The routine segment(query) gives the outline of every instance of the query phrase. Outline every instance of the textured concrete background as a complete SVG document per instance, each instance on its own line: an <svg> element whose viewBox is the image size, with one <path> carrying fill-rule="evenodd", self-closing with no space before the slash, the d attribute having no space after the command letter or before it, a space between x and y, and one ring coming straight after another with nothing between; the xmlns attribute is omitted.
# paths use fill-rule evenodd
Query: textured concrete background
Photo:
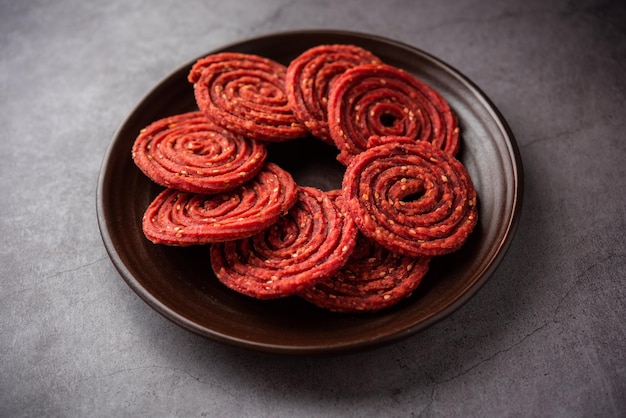
<svg viewBox="0 0 626 418"><path fill-rule="evenodd" d="M18 1L1 0L0 5L0 345L0 416L498 416L618 417L626 415L626 289L623 282L626 275L626 140L626 9L624 1L354 1L124 1L88 2L76 0ZM259 354L208 341L170 323L141 301L117 274L102 245L96 220L95 191L101 162L114 131L145 93L172 70L209 50L248 37L281 30L308 28L346 29L382 35L426 50L457 68L480 86L501 110L516 135L524 161L526 186L523 215L511 250L492 279L467 305L431 329L398 343L362 353L324 358L296 358Z"/></svg>

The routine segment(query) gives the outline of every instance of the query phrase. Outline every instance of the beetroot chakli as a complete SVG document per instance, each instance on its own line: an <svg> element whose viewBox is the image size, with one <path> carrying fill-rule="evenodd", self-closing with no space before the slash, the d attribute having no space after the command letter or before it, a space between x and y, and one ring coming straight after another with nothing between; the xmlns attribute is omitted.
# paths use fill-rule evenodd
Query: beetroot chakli
<svg viewBox="0 0 626 418"><path fill-rule="evenodd" d="M428 142L399 137L373 137L370 141L371 147L355 157L347 168L343 181L343 194L350 212L361 231L367 236L392 251L412 256L433 256L447 254L457 250L462 246L477 223L477 195L470 177L465 168L457 159Z"/></svg>
<svg viewBox="0 0 626 418"><path fill-rule="evenodd" d="M219 280L232 289L260 299L267 299L292 295L332 275L346 263L355 246L357 234L357 230L352 219L345 214L341 207L319 189L308 187L299 187L297 202L288 213L264 231L247 239L226 242L211 246L211 260L213 269Z"/></svg>
<svg viewBox="0 0 626 418"><path fill-rule="evenodd" d="M267 156L266 147L261 143L233 133L222 128L205 117L204 113L196 111L164 118L153 123L141 131L133 146L132 155L135 164L152 180L160 185L188 192L212 194L231 190L253 178L261 169Z"/></svg>
<svg viewBox="0 0 626 418"><path fill-rule="evenodd" d="M367 142L370 136L403 136L432 143L437 147L453 155L459 150L459 130L457 120L445 99L432 88L408 72L389 65L368 64L356 67L346 71L337 79L328 101L328 118L331 137L341 152L337 160L347 165L353 157L367 148Z"/></svg>
<svg viewBox="0 0 626 418"><path fill-rule="evenodd" d="M285 90L285 80L286 66L266 58L249 54L225 52L208 56L197 61L189 73L188 80L193 83L196 101L200 109L211 119L224 128L256 140L272 142L281 142L301 137L306 134L306 129L296 118L288 102Z"/></svg>
<svg viewBox="0 0 626 418"><path fill-rule="evenodd" d="M265 167L249 182L231 191L215 195L208 195L183 192L170 188L165 190L155 198L146 211L143 218L143 227L144 233L153 243L184 246L232 240L250 236L263 230L278 220L280 216L294 205L297 199L297 187L290 174L273 163L266 163Z"/></svg>

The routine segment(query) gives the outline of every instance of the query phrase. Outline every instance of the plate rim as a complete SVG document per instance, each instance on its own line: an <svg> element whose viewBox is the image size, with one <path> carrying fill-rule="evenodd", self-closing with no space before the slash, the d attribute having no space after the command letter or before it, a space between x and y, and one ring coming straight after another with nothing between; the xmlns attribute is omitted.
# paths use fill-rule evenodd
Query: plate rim
<svg viewBox="0 0 626 418"><path fill-rule="evenodd" d="M286 354L327 354L358 351L367 348L373 348L395 342L429 328L458 310L477 294L497 269L511 246L520 221L524 194L524 169L520 150L510 126L499 109L480 87L454 67L428 52L407 43L378 35L346 30L320 29L300 29L274 32L249 37L219 46L172 70L151 87L131 109L109 140L99 171L96 195L96 208L98 225L104 246L115 268L130 288L145 302L165 318L195 334L223 343L238 347L271 353ZM487 110L505 139L506 150L513 170L512 176L514 189L509 216L496 249L483 268L477 273L478 279L472 282L467 289L447 306L418 323L396 332L354 342L321 346L294 346L286 344L271 344L239 338L206 328L184 317L166 305L143 287L129 270L116 250L106 219L103 196L105 192L110 163L121 133L140 108L169 81L200 58L206 55L269 39L305 35L317 35L345 37L352 37L395 45L424 57L463 83L473 94L482 101L482 108Z"/></svg>

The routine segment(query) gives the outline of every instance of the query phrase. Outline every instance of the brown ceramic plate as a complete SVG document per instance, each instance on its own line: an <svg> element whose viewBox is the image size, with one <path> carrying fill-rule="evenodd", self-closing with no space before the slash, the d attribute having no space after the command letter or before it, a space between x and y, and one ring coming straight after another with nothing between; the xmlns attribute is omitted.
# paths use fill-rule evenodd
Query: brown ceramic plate
<svg viewBox="0 0 626 418"><path fill-rule="evenodd" d="M355 315L335 314L316 308L297 298L268 301L260 301L235 293L219 283L211 271L207 246L180 248L155 245L145 239L141 227L142 213L161 189L142 174L131 161L131 147L140 129L160 118L195 109L193 90L186 77L193 62L188 63L163 80L143 99L123 123L113 139L103 162L97 192L98 221L105 246L115 266L128 285L146 302L165 317L193 332L229 344L269 352L296 354L316 354L357 350L392 342L423 330L452 313L472 297L492 274L509 246L520 215L522 191L522 164L514 138L504 119L487 97L466 77L431 55L401 43L375 36L338 31L297 31L273 34L233 44L212 52L233 51L262 55L286 64L306 49L319 44L344 43L359 45L370 50L386 62L412 72L438 90L447 99L459 118L463 137L463 145L459 156L471 174L479 195L480 221L466 245L456 253L433 260L430 270L419 289L411 297L395 306L379 313ZM298 183L328 190L340 186L344 168L334 161L335 151L316 139L272 146L269 157L291 172Z"/></svg>

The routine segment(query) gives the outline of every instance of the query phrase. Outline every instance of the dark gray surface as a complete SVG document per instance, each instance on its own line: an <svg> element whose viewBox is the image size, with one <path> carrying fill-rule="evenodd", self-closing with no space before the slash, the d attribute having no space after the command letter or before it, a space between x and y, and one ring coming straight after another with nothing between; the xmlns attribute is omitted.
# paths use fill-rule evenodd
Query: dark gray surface
<svg viewBox="0 0 626 418"><path fill-rule="evenodd" d="M626 409L626 308L624 279L626 275L626 140L626 9L623 2L544 1L306 2L285 1L159 2L3 1L0 5L0 192L0 416L524 416L623 416ZM319 358L284 357L244 351L200 338L165 320L136 296L115 271L102 245L96 220L95 193L101 160L117 127L147 91L172 70L211 49L245 38L281 30L309 28L347 29L385 36L431 52L472 79L500 108L516 136L524 161L526 186L523 213L516 238L500 268L478 295L452 316L428 330L396 344L358 354Z"/></svg>

